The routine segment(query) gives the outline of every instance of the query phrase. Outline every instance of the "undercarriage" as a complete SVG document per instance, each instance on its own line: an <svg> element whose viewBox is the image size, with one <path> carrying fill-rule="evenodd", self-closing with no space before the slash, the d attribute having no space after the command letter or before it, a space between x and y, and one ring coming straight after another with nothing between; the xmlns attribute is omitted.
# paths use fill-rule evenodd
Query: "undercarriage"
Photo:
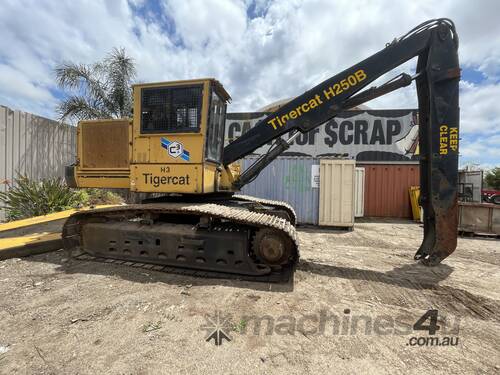
<svg viewBox="0 0 500 375"><path fill-rule="evenodd" d="M78 249L96 259L113 259L119 261L163 266L168 271L179 269L182 274L203 275L209 277L237 278L250 281L283 282L289 279L298 260L298 244L294 225L296 218L293 209L284 203L243 196L234 196L228 199L219 197L209 203L179 202L180 197L158 197L155 202L81 212L69 218L63 229L64 248L69 251Z"/></svg>

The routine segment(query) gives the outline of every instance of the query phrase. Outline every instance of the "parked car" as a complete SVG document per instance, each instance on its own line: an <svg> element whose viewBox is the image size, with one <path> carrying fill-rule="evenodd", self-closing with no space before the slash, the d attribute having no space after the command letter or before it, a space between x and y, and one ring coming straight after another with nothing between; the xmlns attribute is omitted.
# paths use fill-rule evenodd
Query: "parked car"
<svg viewBox="0 0 500 375"><path fill-rule="evenodd" d="M500 205L500 191L496 190L484 190L484 188L481 192L482 194L482 198L483 202L498 204Z"/></svg>

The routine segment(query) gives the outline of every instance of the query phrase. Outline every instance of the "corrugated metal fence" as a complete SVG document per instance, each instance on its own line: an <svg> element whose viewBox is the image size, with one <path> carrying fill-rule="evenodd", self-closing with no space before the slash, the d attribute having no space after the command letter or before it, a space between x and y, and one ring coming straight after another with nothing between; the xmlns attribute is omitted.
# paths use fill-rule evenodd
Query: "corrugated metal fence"
<svg viewBox="0 0 500 375"><path fill-rule="evenodd" d="M76 127L59 123L55 121L28 113L0 106L0 191L5 191L16 176L24 175L33 179L40 179L50 177L64 177L64 166L70 164L74 161L76 153ZM0 220L3 220L3 213L0 209Z"/></svg>

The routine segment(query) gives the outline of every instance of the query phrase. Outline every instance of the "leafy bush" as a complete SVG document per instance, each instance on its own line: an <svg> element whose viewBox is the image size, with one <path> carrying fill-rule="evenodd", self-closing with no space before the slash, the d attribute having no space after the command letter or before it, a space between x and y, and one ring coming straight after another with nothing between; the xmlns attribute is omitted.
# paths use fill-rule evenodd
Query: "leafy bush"
<svg viewBox="0 0 500 375"><path fill-rule="evenodd" d="M496 190L500 190L500 167L496 167L491 170L487 172L486 176L484 178L485 183L491 188Z"/></svg>
<svg viewBox="0 0 500 375"><path fill-rule="evenodd" d="M123 199L118 195L110 191L101 189L82 189L78 190L72 189L65 185L62 179L58 178L44 179L40 181L34 181L25 176L19 176L14 182L13 186L5 192L0 192L0 207L6 210L7 220L16 220L30 217L43 215L76 207L101 204L118 204L123 202Z"/></svg>
<svg viewBox="0 0 500 375"><path fill-rule="evenodd" d="M91 206L101 204L119 204L124 202L123 198L119 195L111 191L103 189L91 188L86 189L81 189L77 191L79 203L83 205L87 205Z"/></svg>
<svg viewBox="0 0 500 375"><path fill-rule="evenodd" d="M13 186L5 192L0 192L0 202L6 211L8 220L15 220L35 216L44 215L53 212L61 211L73 207L78 203L78 196L75 191L66 186L61 178L44 179L40 181L31 180L25 176L17 177Z"/></svg>

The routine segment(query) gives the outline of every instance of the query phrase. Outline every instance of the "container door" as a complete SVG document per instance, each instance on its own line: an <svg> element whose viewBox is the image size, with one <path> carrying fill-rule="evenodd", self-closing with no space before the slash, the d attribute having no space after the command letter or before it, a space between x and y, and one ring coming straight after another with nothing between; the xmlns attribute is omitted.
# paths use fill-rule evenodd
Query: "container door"
<svg viewBox="0 0 500 375"><path fill-rule="evenodd" d="M355 217L364 217L364 193L365 171L365 167L355 167L355 195L354 193L355 200Z"/></svg>
<svg viewBox="0 0 500 375"><path fill-rule="evenodd" d="M354 204L355 182L355 160L334 160L324 159L320 161L320 189L319 212L319 225L332 226L352 227L354 224Z"/></svg>

